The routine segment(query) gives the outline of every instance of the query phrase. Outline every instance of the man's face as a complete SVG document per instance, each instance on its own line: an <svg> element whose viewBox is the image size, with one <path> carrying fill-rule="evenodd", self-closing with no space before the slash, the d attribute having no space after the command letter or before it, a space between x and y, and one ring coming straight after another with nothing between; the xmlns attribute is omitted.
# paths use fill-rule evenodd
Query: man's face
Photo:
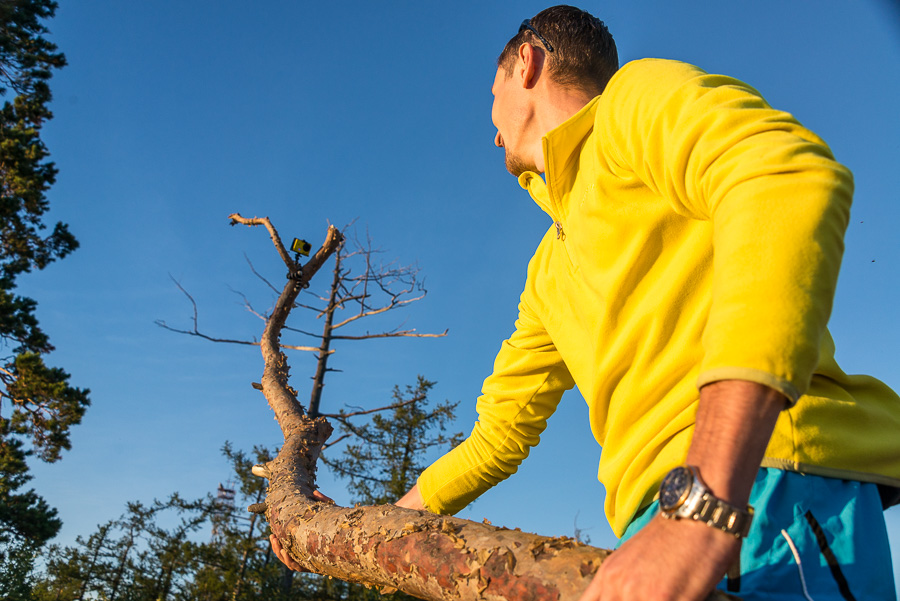
<svg viewBox="0 0 900 601"><path fill-rule="evenodd" d="M505 70L501 66L497 71L492 88L494 99L492 107L492 121L497 130L494 142L496 146L505 148L505 162L507 170L516 177L526 171L533 171L537 168L524 158L521 153L523 149L524 122L523 91L514 76L507 77Z"/></svg>

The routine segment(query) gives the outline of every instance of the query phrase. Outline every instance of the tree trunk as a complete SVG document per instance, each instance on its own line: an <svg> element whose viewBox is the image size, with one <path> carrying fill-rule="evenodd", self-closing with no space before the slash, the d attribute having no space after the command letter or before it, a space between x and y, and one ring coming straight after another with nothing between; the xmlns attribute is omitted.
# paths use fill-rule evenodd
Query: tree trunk
<svg viewBox="0 0 900 601"><path fill-rule="evenodd" d="M128 555L134 543L134 537L132 533L123 552L120 559L111 589L110 596L110 601L116 601L119 585L120 587L122 576L123 576Z"/></svg>
<svg viewBox="0 0 900 601"><path fill-rule="evenodd" d="M333 280L330 291L327 307L324 312L325 318L320 347L317 358L317 366L311 393L308 414L312 417L318 417L325 375L327 371L327 364L330 353L330 347L334 315L336 308L336 300L341 281L341 259L340 252L335 252L335 265L333 273Z"/></svg>
<svg viewBox="0 0 900 601"><path fill-rule="evenodd" d="M306 416L288 385L286 356L280 351L279 336L297 293L339 243L337 230L330 228L328 238L316 255L303 269L304 279L289 280L268 321L260 343L265 365L261 386L286 440L276 458L264 465L254 467L254 473L270 479L266 503L251 506L251 511L264 512L274 533L296 561L308 571L381 588L384 593L397 589L426 600L576 601L610 552L591 547L565 537L551 538L389 505L343 508L313 500L316 464L321 447L333 430L325 418ZM295 267L276 241L276 246L292 272ZM262 220L252 223L233 214L232 219L249 225L264 224ZM274 228L264 222L275 240ZM712 598L728 598L714 592Z"/></svg>
<svg viewBox="0 0 900 601"><path fill-rule="evenodd" d="M162 591L158 597L159 601L167 601L171 587L175 566L175 559L173 558L171 565L165 568L162 586Z"/></svg>
<svg viewBox="0 0 900 601"><path fill-rule="evenodd" d="M255 548L254 537L254 530L257 518L257 514L253 514L251 518L248 533L244 545L238 577L232 592L231 597L232 601L237 601L243 582L246 571L246 567L249 559L250 551ZM256 502L260 502L262 495L262 490L257 495Z"/></svg>
<svg viewBox="0 0 900 601"><path fill-rule="evenodd" d="M78 593L77 601L83 601L86 592L93 574L93 570L96 564L97 559L105 539L107 533L111 524L107 524L100 528L100 536L90 560L89 564Z"/></svg>
<svg viewBox="0 0 900 601"><path fill-rule="evenodd" d="M285 598L289 598L293 587L293 583L294 573L291 569L284 565L282 565L283 574L282 577L282 591Z"/></svg>

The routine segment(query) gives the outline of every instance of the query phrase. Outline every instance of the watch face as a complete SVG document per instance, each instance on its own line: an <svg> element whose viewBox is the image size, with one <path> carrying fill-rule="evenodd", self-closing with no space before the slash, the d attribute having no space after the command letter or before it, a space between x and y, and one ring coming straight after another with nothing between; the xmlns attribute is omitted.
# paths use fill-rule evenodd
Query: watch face
<svg viewBox="0 0 900 601"><path fill-rule="evenodd" d="M693 483L693 477L689 469L685 467L680 467L672 470L665 477L660 486L659 495L659 500L660 508L664 511L672 511L682 504L690 491Z"/></svg>

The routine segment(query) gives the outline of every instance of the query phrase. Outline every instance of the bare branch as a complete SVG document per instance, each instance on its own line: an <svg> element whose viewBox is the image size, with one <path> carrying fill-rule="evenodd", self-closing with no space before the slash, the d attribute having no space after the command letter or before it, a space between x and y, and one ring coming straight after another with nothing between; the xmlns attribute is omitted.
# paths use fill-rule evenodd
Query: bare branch
<svg viewBox="0 0 900 601"><path fill-rule="evenodd" d="M414 398L398 403L394 403L390 405L374 409L357 411L349 413L329 414L320 414L325 417L341 420L347 418L370 414L383 411L399 408L423 400L420 398Z"/></svg>
<svg viewBox="0 0 900 601"><path fill-rule="evenodd" d="M392 332L387 332L375 334L369 334L357 336L348 336L336 335L332 336L332 339L357 340L362 340L379 338L402 337L429 338L443 337L447 335L450 330L446 329L440 334L428 333L415 333L415 329L407 330Z"/></svg>
<svg viewBox="0 0 900 601"><path fill-rule="evenodd" d="M404 306L422 299L426 296L423 294L418 297L402 300L397 300L400 294L405 292L400 292L393 296L388 304L376 309L372 309L349 317L332 327L336 329L353 322L359 319L376 315Z"/></svg>
<svg viewBox="0 0 900 601"><path fill-rule="evenodd" d="M318 347L314 347L295 345L288 345L283 343L278 346L283 349L303 351L314 352L321 352L321 349ZM334 350L330 350L325 354L331 354L335 352Z"/></svg>
<svg viewBox="0 0 900 601"><path fill-rule="evenodd" d="M252 273L259 279L263 282L276 294L280 294L280 291L263 276L259 273L258 273L249 257L248 257L245 252L244 256L250 268Z"/></svg>
<svg viewBox="0 0 900 601"><path fill-rule="evenodd" d="M348 433L341 436L336 439L323 444L322 449L323 450L335 445L345 439L353 435Z"/></svg>
<svg viewBox="0 0 900 601"><path fill-rule="evenodd" d="M193 328L190 330L181 329L170 326L163 320L155 320L156 325L170 331L197 337L213 342L254 346L260 346L260 342L244 340L214 337L199 331L198 324L198 310L196 302L192 296L175 278L169 275L173 282L178 288L187 298L191 304L192 308L192 319ZM316 352L320 351L319 347L291 345L281 345L281 348L300 351L311 352Z"/></svg>
<svg viewBox="0 0 900 601"><path fill-rule="evenodd" d="M322 335L314 333L287 326L285 326L284 329L285 330L316 338L318 338Z"/></svg>
<svg viewBox="0 0 900 601"><path fill-rule="evenodd" d="M263 321L267 320L267 316L256 311L253 307L248 298L240 291L233 288L229 286L229 290L242 298L244 308L250 313Z"/></svg>
<svg viewBox="0 0 900 601"><path fill-rule="evenodd" d="M198 321L198 313L196 301L194 299L178 281L170 274L169 276L181 292L187 297L190 302L192 306L192 321L194 325L194 331L198 330L197 329Z"/></svg>
<svg viewBox="0 0 900 601"><path fill-rule="evenodd" d="M323 302L327 302L328 298L315 293L307 289L306 289L302 292L307 295L312 296Z"/></svg>
<svg viewBox="0 0 900 601"><path fill-rule="evenodd" d="M165 329L176 333L194 336L217 343L223 343L253 346L260 346L260 342L244 340L219 338L213 337L196 330L186 330L180 329L170 326L163 320L155 320L155 324ZM321 349L317 347L294 345L280 344L280 348L284 349L308 352L319 352ZM335 352L330 349L329 353Z"/></svg>
<svg viewBox="0 0 900 601"><path fill-rule="evenodd" d="M198 337L213 342L245 345L252 346L259 346L259 342L243 340L217 338L204 334L196 329L196 325L193 330L185 330L169 326L164 320L155 320L155 324L167 330L181 334L184 334Z"/></svg>
<svg viewBox="0 0 900 601"><path fill-rule="evenodd" d="M318 313L322 311L320 308L295 302L295 308L301 308L310 310L314 311ZM321 299L324 300L328 300L326 299Z"/></svg>
<svg viewBox="0 0 900 601"><path fill-rule="evenodd" d="M275 247L288 269L292 272L297 268L296 264L289 255L281 240L279 235L270 221L268 217L258 218L259 217L245 218L237 213L234 213L229 215L233 225L239 224L243 224L251 227L261 225L265 226L269 233Z"/></svg>

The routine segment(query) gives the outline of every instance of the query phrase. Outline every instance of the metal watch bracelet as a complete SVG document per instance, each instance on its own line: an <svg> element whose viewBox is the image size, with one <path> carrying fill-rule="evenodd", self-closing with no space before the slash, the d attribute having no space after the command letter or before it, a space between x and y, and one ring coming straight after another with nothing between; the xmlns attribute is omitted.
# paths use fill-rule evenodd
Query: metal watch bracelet
<svg viewBox="0 0 900 601"><path fill-rule="evenodd" d="M744 510L715 497L700 477L698 468L694 466L682 466L671 471L664 480L660 488L661 512L664 517L671 519L689 519L704 523L740 539L746 537L753 519L753 508L748 505ZM665 501L677 495L678 500L668 506Z"/></svg>

